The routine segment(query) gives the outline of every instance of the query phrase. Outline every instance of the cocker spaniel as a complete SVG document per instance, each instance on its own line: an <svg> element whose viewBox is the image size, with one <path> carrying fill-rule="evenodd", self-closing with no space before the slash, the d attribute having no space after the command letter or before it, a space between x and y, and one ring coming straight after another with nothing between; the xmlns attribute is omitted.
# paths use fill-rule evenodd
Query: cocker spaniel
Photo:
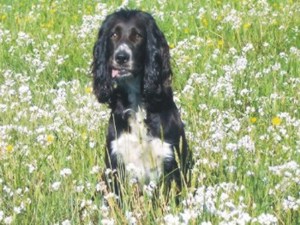
<svg viewBox="0 0 300 225"><path fill-rule="evenodd" d="M165 37L150 14L137 10L130 10L122 9L107 16L100 29L93 51L93 61L92 68L94 93L100 103L107 103L111 110L107 136L107 149L105 159L106 167L116 172L113 188L118 195L121 191L118 182L127 178L134 179L141 185L149 184L151 181L157 184L163 181L168 189L172 181L176 181L178 191L187 180L191 157L184 131L184 126L181 120L180 115L173 99L173 94L171 86L171 70L169 48Z"/></svg>

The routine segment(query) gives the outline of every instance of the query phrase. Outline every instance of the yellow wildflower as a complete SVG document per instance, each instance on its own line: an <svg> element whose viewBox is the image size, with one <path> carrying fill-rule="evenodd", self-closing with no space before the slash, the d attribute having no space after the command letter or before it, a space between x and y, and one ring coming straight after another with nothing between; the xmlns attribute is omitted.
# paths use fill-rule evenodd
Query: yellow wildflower
<svg viewBox="0 0 300 225"><path fill-rule="evenodd" d="M91 94L93 90L92 87L87 87L86 86L85 91L87 94Z"/></svg>
<svg viewBox="0 0 300 225"><path fill-rule="evenodd" d="M13 145L10 144L6 146L7 153L8 152L12 152L14 148Z"/></svg>
<svg viewBox="0 0 300 225"><path fill-rule="evenodd" d="M204 16L201 20L202 23L204 27L207 27L208 25L208 21Z"/></svg>
<svg viewBox="0 0 300 225"><path fill-rule="evenodd" d="M87 14L92 14L93 12L93 7L89 5L90 6L87 6L86 10Z"/></svg>
<svg viewBox="0 0 300 225"><path fill-rule="evenodd" d="M251 27L251 23L245 23L243 26L244 31L245 30L247 30Z"/></svg>
<svg viewBox="0 0 300 225"><path fill-rule="evenodd" d="M84 130L81 134L82 139L85 140L89 137L88 136L86 132Z"/></svg>
<svg viewBox="0 0 300 225"><path fill-rule="evenodd" d="M41 25L42 29L43 28L49 29L54 27L54 22L55 21L52 20L48 21L48 22Z"/></svg>
<svg viewBox="0 0 300 225"><path fill-rule="evenodd" d="M7 17L6 15L2 15L0 19L1 21L5 21Z"/></svg>
<svg viewBox="0 0 300 225"><path fill-rule="evenodd" d="M277 116L275 117L273 117L272 120L272 124L275 126L279 126L281 124L282 120L282 119Z"/></svg>
<svg viewBox="0 0 300 225"><path fill-rule="evenodd" d="M253 124L257 122L257 118L255 117L250 117L250 122L253 123Z"/></svg>
<svg viewBox="0 0 300 225"><path fill-rule="evenodd" d="M224 44L224 40L222 39L217 41L219 42L217 44L219 49L223 48Z"/></svg>
<svg viewBox="0 0 300 225"><path fill-rule="evenodd" d="M55 137L51 134L47 135L47 138L46 139L48 144L50 144L54 141Z"/></svg>
<svg viewBox="0 0 300 225"><path fill-rule="evenodd" d="M172 42L169 46L170 49L174 49L175 47L175 46Z"/></svg>

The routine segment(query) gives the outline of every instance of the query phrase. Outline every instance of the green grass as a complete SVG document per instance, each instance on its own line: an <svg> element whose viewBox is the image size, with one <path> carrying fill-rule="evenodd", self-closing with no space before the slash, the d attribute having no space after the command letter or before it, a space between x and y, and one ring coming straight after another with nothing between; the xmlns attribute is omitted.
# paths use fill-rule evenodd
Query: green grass
<svg viewBox="0 0 300 225"><path fill-rule="evenodd" d="M102 185L100 175L104 167L105 136L109 113L105 105L98 104L92 93L90 68L92 57L92 50L98 29L105 15L112 12L121 5L123 1L111 1L107 3L98 3L94 1L0 1L0 224L203 224L300 224L300 128L300 3L292 0L276 1L174 1L130 2L126 6L130 8L139 8L152 13L167 39L171 49L173 72L173 85L177 102L184 120L190 147L195 157L192 187L184 189L179 206L172 197L168 202L161 194L155 208L148 196L138 197L129 183L125 189L124 204L120 207L111 199L108 206L103 205L103 197L108 198L109 194L99 195L92 201L95 191Z"/></svg>

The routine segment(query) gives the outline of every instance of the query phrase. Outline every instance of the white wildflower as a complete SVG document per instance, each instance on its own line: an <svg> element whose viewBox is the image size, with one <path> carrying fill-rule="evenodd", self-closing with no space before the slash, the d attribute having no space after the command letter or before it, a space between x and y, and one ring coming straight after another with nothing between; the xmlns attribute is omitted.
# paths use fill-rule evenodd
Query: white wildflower
<svg viewBox="0 0 300 225"><path fill-rule="evenodd" d="M8 225L12 223L13 219L13 217L11 216L7 216L9 217L4 218L4 224L7 224Z"/></svg>
<svg viewBox="0 0 300 225"><path fill-rule="evenodd" d="M27 85L24 85L20 86L18 90L19 93L19 97L21 102L30 102L30 101L32 98L31 92L29 86Z"/></svg>
<svg viewBox="0 0 300 225"><path fill-rule="evenodd" d="M61 182L54 182L51 186L51 190L55 191L59 190L60 186L61 186Z"/></svg>
<svg viewBox="0 0 300 225"><path fill-rule="evenodd" d="M164 218L165 224L172 225L179 225L180 223L179 217L177 215L167 214Z"/></svg>
<svg viewBox="0 0 300 225"><path fill-rule="evenodd" d="M64 220L62 223L62 225L71 225L71 221L69 220Z"/></svg>
<svg viewBox="0 0 300 225"><path fill-rule="evenodd" d="M270 214L262 214L257 218L259 223L262 225L274 225L278 224L278 221L276 217Z"/></svg>
<svg viewBox="0 0 300 225"><path fill-rule="evenodd" d="M104 181L99 182L96 186L96 191L99 192L106 190L107 187Z"/></svg>
<svg viewBox="0 0 300 225"><path fill-rule="evenodd" d="M19 91L20 96L24 95L30 92L30 90L28 86L27 85L24 85L20 86L18 91Z"/></svg>
<svg viewBox="0 0 300 225"><path fill-rule="evenodd" d="M157 187L156 183L152 181L150 181L149 185L144 185L143 189L144 191L147 195L147 196L152 197L154 192Z"/></svg>
<svg viewBox="0 0 300 225"><path fill-rule="evenodd" d="M275 71L279 71L281 68L281 64L280 63L276 63L272 66L272 70Z"/></svg>
<svg viewBox="0 0 300 225"><path fill-rule="evenodd" d="M92 149L96 146L96 142L94 141L90 141L89 143L89 147Z"/></svg>
<svg viewBox="0 0 300 225"><path fill-rule="evenodd" d="M26 165L28 166L29 173L33 173L36 169L36 167L34 165L30 164Z"/></svg>
<svg viewBox="0 0 300 225"><path fill-rule="evenodd" d="M238 147L241 148L242 148L249 152L253 152L255 149L255 145L250 136L247 135L243 137L238 141Z"/></svg>
<svg viewBox="0 0 300 225"><path fill-rule="evenodd" d="M16 41L18 46L28 46L30 44L34 44L34 40L32 38L31 39L29 35L23 32L19 32L18 35L17 39Z"/></svg>
<svg viewBox="0 0 300 225"><path fill-rule="evenodd" d="M189 224L189 222L192 218L193 219L197 218L198 214L199 213L194 210L190 209L184 209L184 212L182 213L180 213L181 218L183 222L183 224Z"/></svg>
<svg viewBox="0 0 300 225"><path fill-rule="evenodd" d="M137 224L137 219L134 217L132 212L126 211L125 215L128 223L129 225L133 225Z"/></svg>
<svg viewBox="0 0 300 225"><path fill-rule="evenodd" d="M241 72L245 70L247 68L247 64L248 62L246 58L242 56L238 58L237 59L234 66L237 71L237 72Z"/></svg>
<svg viewBox="0 0 300 225"><path fill-rule="evenodd" d="M2 211L0 211L0 222L3 220L4 216L4 212Z"/></svg>
<svg viewBox="0 0 300 225"><path fill-rule="evenodd" d="M283 205L283 209L287 211L288 210L292 210L297 211L300 207L300 199L297 199L291 196L288 196L285 200L284 198L282 205Z"/></svg>
<svg viewBox="0 0 300 225"><path fill-rule="evenodd" d="M72 173L71 169L67 168L65 168L61 170L60 173L61 176L64 177L70 176Z"/></svg>
<svg viewBox="0 0 300 225"><path fill-rule="evenodd" d="M249 51L254 49L253 44L252 43L248 43L248 45L247 43L245 47L243 47L242 51L244 52L242 53L247 53Z"/></svg>
<svg viewBox="0 0 300 225"><path fill-rule="evenodd" d="M237 54L237 50L233 47L232 46L229 50L229 54L232 54L230 55L235 56Z"/></svg>
<svg viewBox="0 0 300 225"><path fill-rule="evenodd" d="M233 30L239 29L241 25L242 22L241 19L240 15L241 13L234 9L231 9L227 15L225 17L222 22L225 23L227 23L231 25Z"/></svg>
<svg viewBox="0 0 300 225"><path fill-rule="evenodd" d="M84 185L79 185L75 187L76 192L78 193L82 193L84 189Z"/></svg>
<svg viewBox="0 0 300 225"><path fill-rule="evenodd" d="M206 12L206 9L202 7L198 10L198 14L197 18L200 19L203 17Z"/></svg>
<svg viewBox="0 0 300 225"><path fill-rule="evenodd" d="M212 223L210 222L203 222L199 225L212 225Z"/></svg>
<svg viewBox="0 0 300 225"><path fill-rule="evenodd" d="M19 214L22 212L23 208L20 206L16 207L13 208L14 213L18 215Z"/></svg>
<svg viewBox="0 0 300 225"><path fill-rule="evenodd" d="M91 172L90 170L90 174L99 174L100 170L100 167L98 166L93 166Z"/></svg>
<svg viewBox="0 0 300 225"><path fill-rule="evenodd" d="M270 171L277 175L283 175L286 171L290 171L294 173L300 172L300 165L296 163L298 162L293 161L289 161L291 162L288 162L282 165L275 166L271 166L269 167L269 171Z"/></svg>
<svg viewBox="0 0 300 225"><path fill-rule="evenodd" d="M101 222L102 225L114 225L114 220L112 219L107 219L109 218L105 219L102 219Z"/></svg>
<svg viewBox="0 0 300 225"><path fill-rule="evenodd" d="M300 49L299 49L295 47L291 47L290 49L290 53L298 57L300 57Z"/></svg>
<svg viewBox="0 0 300 225"><path fill-rule="evenodd" d="M238 145L234 143L227 143L226 146L226 150L230 151L235 152L238 150Z"/></svg>

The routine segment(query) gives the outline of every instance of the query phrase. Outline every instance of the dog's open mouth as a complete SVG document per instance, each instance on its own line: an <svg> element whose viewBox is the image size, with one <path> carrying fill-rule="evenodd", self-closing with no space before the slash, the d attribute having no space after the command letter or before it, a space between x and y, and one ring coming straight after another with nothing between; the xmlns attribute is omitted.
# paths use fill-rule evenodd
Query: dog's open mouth
<svg viewBox="0 0 300 225"><path fill-rule="evenodd" d="M123 69L114 69L113 67L112 72L112 78L116 78L130 76L132 74L129 70Z"/></svg>

